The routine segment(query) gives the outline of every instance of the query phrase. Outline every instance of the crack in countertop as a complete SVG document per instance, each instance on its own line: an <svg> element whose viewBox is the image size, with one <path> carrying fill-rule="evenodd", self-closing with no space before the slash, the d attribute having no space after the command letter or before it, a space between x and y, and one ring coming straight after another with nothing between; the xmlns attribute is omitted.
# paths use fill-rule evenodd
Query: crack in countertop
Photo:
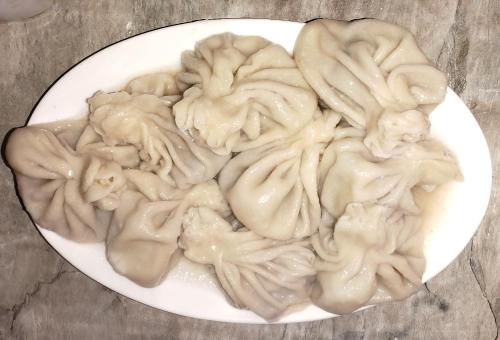
<svg viewBox="0 0 500 340"><path fill-rule="evenodd" d="M485 288L484 278L482 278L482 270L481 265L479 262L476 264L473 258L474 238L472 238L471 242L469 260L469 265L472 272L475 280L480 288L481 293L483 297L486 301L491 312L495 325L496 331L495 340L498 340L499 336L499 326L497 318L491 302L486 293ZM478 271L481 271L481 278L482 282L480 281L480 277Z"/></svg>
<svg viewBox="0 0 500 340"><path fill-rule="evenodd" d="M12 307L6 310L13 313L9 329L11 334L14 330L15 322L19 314L25 306L29 304L31 298L38 294L42 287L47 285L51 285L57 281L65 274L70 273L74 273L74 270L63 270L64 264L66 264L62 261L55 275L48 280L41 280L36 282L32 290L26 293L24 297L23 301L13 305Z"/></svg>

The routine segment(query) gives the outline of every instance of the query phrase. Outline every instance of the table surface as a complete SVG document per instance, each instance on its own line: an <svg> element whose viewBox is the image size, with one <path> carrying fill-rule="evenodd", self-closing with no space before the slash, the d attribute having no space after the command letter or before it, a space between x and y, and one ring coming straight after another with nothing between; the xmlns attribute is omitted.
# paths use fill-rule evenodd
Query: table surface
<svg viewBox="0 0 500 340"><path fill-rule="evenodd" d="M73 268L43 240L22 208L14 189L13 176L4 163L0 161L0 339L18 338L39 339L123 339L134 338L227 339L231 338L250 339L366 339L493 339L497 338L500 319L500 250L499 207L500 119L500 1L491 0L403 1L366 0L324 1L251 1L237 0L219 1L199 0L149 1L117 0L60 1L45 12L25 21L0 24L0 137L2 141L9 130L25 123L28 114L50 84L75 63L95 51L113 42L150 29L205 18L244 17L283 19L295 21L305 21L320 17L348 20L367 17L382 19L402 25L413 32L423 50L449 77L449 83L471 109L483 130L491 151L494 177L491 201L485 217L476 235L456 260L415 295L405 301L381 305L352 315L322 321L282 325L250 325L213 322L188 318L156 310L119 295L95 282Z"/></svg>

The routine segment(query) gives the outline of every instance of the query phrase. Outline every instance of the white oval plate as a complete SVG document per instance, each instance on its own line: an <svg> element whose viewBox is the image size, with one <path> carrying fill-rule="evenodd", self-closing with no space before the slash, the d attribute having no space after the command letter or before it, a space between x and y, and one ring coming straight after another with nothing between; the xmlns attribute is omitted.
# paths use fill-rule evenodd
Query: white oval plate
<svg viewBox="0 0 500 340"><path fill-rule="evenodd" d="M180 55L182 51L194 48L195 42L213 34L227 32L243 35L259 35L283 46L289 51L293 50L295 39L303 25L302 23L271 20L250 19L203 20L201 21L158 29L116 43L83 60L61 77L46 93L36 107L28 124L36 124L80 116L87 113L86 99L92 96L97 90L112 91L118 89L135 76L163 69L178 69L180 65ZM446 100L431 114L432 134L444 142L456 155L464 175L465 180L450 187L445 200L440 202L438 213L426 239L425 250L427 265L423 280L427 281L447 266L463 249L479 226L488 204L491 185L491 162L486 141L474 117L456 94L448 88ZM45 239L65 258L78 269L93 279L121 294L151 306L174 313L197 318L229 322L252 323L266 322L250 311L236 309L230 305L214 280L204 270L196 270L191 273L184 263L174 269L162 284L154 288L144 288L115 273L105 257L104 244L80 244L69 241L54 233L38 227ZM301 311L290 314L279 321L283 323L316 320L335 316L313 306L309 306Z"/></svg>

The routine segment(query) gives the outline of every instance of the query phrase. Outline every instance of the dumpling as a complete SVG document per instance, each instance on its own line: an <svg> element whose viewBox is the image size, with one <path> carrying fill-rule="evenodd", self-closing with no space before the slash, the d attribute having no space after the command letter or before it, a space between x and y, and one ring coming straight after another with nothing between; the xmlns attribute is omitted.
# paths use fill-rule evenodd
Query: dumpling
<svg viewBox="0 0 500 340"><path fill-rule="evenodd" d="M221 33L223 34L213 35L197 43L194 51L187 50L182 53L181 59L183 70L176 75L177 84L179 89L183 92L193 85L200 85L211 94L220 94L229 88L234 79L234 74L238 69L250 56L271 43L265 39L257 36L239 36L229 33Z"/></svg>
<svg viewBox="0 0 500 340"><path fill-rule="evenodd" d="M79 119L75 118L76 119L65 120L61 120L45 123L30 125L30 127L34 127L40 129L44 129L49 131L55 136L63 143L69 146L74 149L83 132L88 126L88 120L83 118Z"/></svg>
<svg viewBox="0 0 500 340"><path fill-rule="evenodd" d="M111 211L117 208L120 203L120 195L126 187L126 183L121 166L117 163L108 161L91 156L84 170L81 180L81 190L85 201L93 204L100 209Z"/></svg>
<svg viewBox="0 0 500 340"><path fill-rule="evenodd" d="M139 168L146 171L152 171L159 175L163 180L173 183L182 189L191 185L201 183L214 177L228 160L230 156L221 156L214 153L209 149L193 142L190 137L180 132L175 125L170 109L160 98L152 95L131 95L125 92L111 93L110 94L99 92L89 100L90 110L90 124L101 137L104 143L109 146L133 146L137 149L140 161ZM134 162L137 158L131 158Z"/></svg>
<svg viewBox="0 0 500 340"><path fill-rule="evenodd" d="M169 73L165 72L158 72L156 73L146 74L133 79L125 86L124 90L131 94L149 94L154 95L158 97L178 95L179 93L176 82L175 77Z"/></svg>
<svg viewBox="0 0 500 340"><path fill-rule="evenodd" d="M409 139L413 141L418 136L425 136L428 132L427 113L443 100L446 93L446 76L441 72L432 66L418 47L412 34L398 26L372 19L366 19L349 22L322 19L307 23L301 31L295 45L294 56L299 68L310 85L330 108L341 113L355 127L367 129L366 144L375 155L381 157L389 157L393 148ZM386 121L393 121L397 125L390 134L390 141L385 140L384 127L390 126ZM417 126L412 125L414 121L418 122ZM395 113L403 115L398 117Z"/></svg>
<svg viewBox="0 0 500 340"><path fill-rule="evenodd" d="M176 223L175 210L180 204L179 200L169 201L158 201L152 202L139 192L128 190L121 195L122 203L114 213L107 242L107 257L116 272L127 277L141 286L150 287L156 286L163 280L169 269L170 258L177 248L177 239L181 230Z"/></svg>
<svg viewBox="0 0 500 340"><path fill-rule="evenodd" d="M183 220L183 226L184 230L179 240L180 247L185 249L184 254L188 259L200 263L213 265L217 276L224 290L236 306L240 308L248 308L267 320L272 320L278 318L290 307L308 301L315 272L313 265L315 257L308 240L278 241L264 238L251 231L245 229L233 231L231 225L213 210L205 207L190 208Z"/></svg>
<svg viewBox="0 0 500 340"><path fill-rule="evenodd" d="M153 287L161 283L167 274L170 268L171 257L177 249L177 240L181 232L182 219L186 211L190 207L206 206L226 216L230 213L227 204L221 194L215 181L211 180L197 185L190 189L180 190L169 185L153 174L136 170L126 170L126 177L132 184L129 189L120 196L121 202L118 208L114 212L106 242L107 257L116 272L145 287Z"/></svg>
<svg viewBox="0 0 500 340"><path fill-rule="evenodd" d="M239 36L225 33L207 38L196 45L195 51L187 51L182 54L182 64L184 69L177 77L181 89L186 88L182 98L173 108L176 124L181 130L189 133L195 140L206 145L219 154L228 154L232 151L238 152L260 146L271 141L291 135L306 125L312 118L317 108L317 98L303 78L294 61L282 47L257 37Z"/></svg>
<svg viewBox="0 0 500 340"><path fill-rule="evenodd" d="M421 285L421 280L426 265L422 250L422 236L419 219L415 216L405 215L388 207L371 203L350 203L335 225L332 218L320 226L320 231L311 238L314 249L318 255L315 265L317 277L311 296L313 303L327 311L338 314L348 314L365 305L403 299L414 293Z"/></svg>
<svg viewBox="0 0 500 340"><path fill-rule="evenodd" d="M178 189L173 185L163 180L157 175L153 173L136 169L125 169L123 172L127 181L127 185L130 190L138 191L139 192L151 201L179 199L185 195L187 191Z"/></svg>
<svg viewBox="0 0 500 340"><path fill-rule="evenodd" d="M141 160L138 149L133 145L108 145L104 143L102 137L94 129L91 125L87 125L80 136L76 144L76 151L79 153L93 155L102 159L114 162L125 168L138 168L140 164Z"/></svg>
<svg viewBox="0 0 500 340"><path fill-rule="evenodd" d="M317 230L321 217L321 210L318 194L318 164L323 151L327 144L333 137L336 126L341 116L328 110L297 134L287 139L273 142L260 147L242 152L235 156L219 174L219 185L229 203L234 214L245 226L261 236L279 240L284 240L309 236Z"/></svg>
<svg viewBox="0 0 500 340"><path fill-rule="evenodd" d="M411 189L416 186L420 186L427 190L432 190L435 186L440 185L449 181L462 179L461 174L454 158L440 143L430 140L409 144L397 154L390 159L381 159L373 156L363 143L361 138L344 138L332 142L327 148L319 165L319 177L321 196L321 203L333 217L338 217L343 214L346 206L351 202L360 202L371 201L394 207L398 207L409 213L419 214L419 209L413 199Z"/></svg>
<svg viewBox="0 0 500 340"><path fill-rule="evenodd" d="M384 110L374 124L369 127L367 135L364 141L365 145L370 149L373 154L379 157L389 158L394 154L401 151L396 149L404 149L408 144L418 142L427 138L430 130L430 122L427 115L417 110L409 110L401 112L397 112L389 110Z"/></svg>
<svg viewBox="0 0 500 340"><path fill-rule="evenodd" d="M77 153L62 136L60 140L50 129L49 125L33 126L18 129L13 132L9 139L6 150L7 161L15 173L20 194L27 209L35 222L45 228L56 232L66 238L82 242L91 242L102 241L106 235L111 215L107 210L112 210L116 208L118 195L124 188L124 182L121 168L118 164ZM69 135L66 131L58 130L56 123L55 134Z"/></svg>

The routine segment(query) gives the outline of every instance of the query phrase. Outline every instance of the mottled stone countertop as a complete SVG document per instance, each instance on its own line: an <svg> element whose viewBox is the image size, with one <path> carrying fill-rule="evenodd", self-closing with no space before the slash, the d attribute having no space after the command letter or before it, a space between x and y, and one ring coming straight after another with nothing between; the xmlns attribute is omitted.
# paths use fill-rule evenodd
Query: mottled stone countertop
<svg viewBox="0 0 500 340"><path fill-rule="evenodd" d="M381 305L352 315L322 321L283 325L242 325L197 320L160 311L125 298L93 281L72 267L43 240L22 208L14 190L13 176L4 163L0 161L0 339L122 339L145 338L218 339L277 339L496 339L500 322L500 198L499 194L500 138L500 0L398 1L371 0L315 1L279 1L263 0L193 1L183 0L159 1L110 0L67 1L59 0L46 12L25 21L0 24L0 139L13 127L23 125L31 109L53 81L79 60L110 43L153 28L205 18L242 17L270 18L302 21L323 17L349 20L364 17L373 17L397 23L411 30L430 59L449 75L450 85L472 110L488 141L493 161L493 189L489 208L477 233L458 258L414 296L402 302Z"/></svg>

